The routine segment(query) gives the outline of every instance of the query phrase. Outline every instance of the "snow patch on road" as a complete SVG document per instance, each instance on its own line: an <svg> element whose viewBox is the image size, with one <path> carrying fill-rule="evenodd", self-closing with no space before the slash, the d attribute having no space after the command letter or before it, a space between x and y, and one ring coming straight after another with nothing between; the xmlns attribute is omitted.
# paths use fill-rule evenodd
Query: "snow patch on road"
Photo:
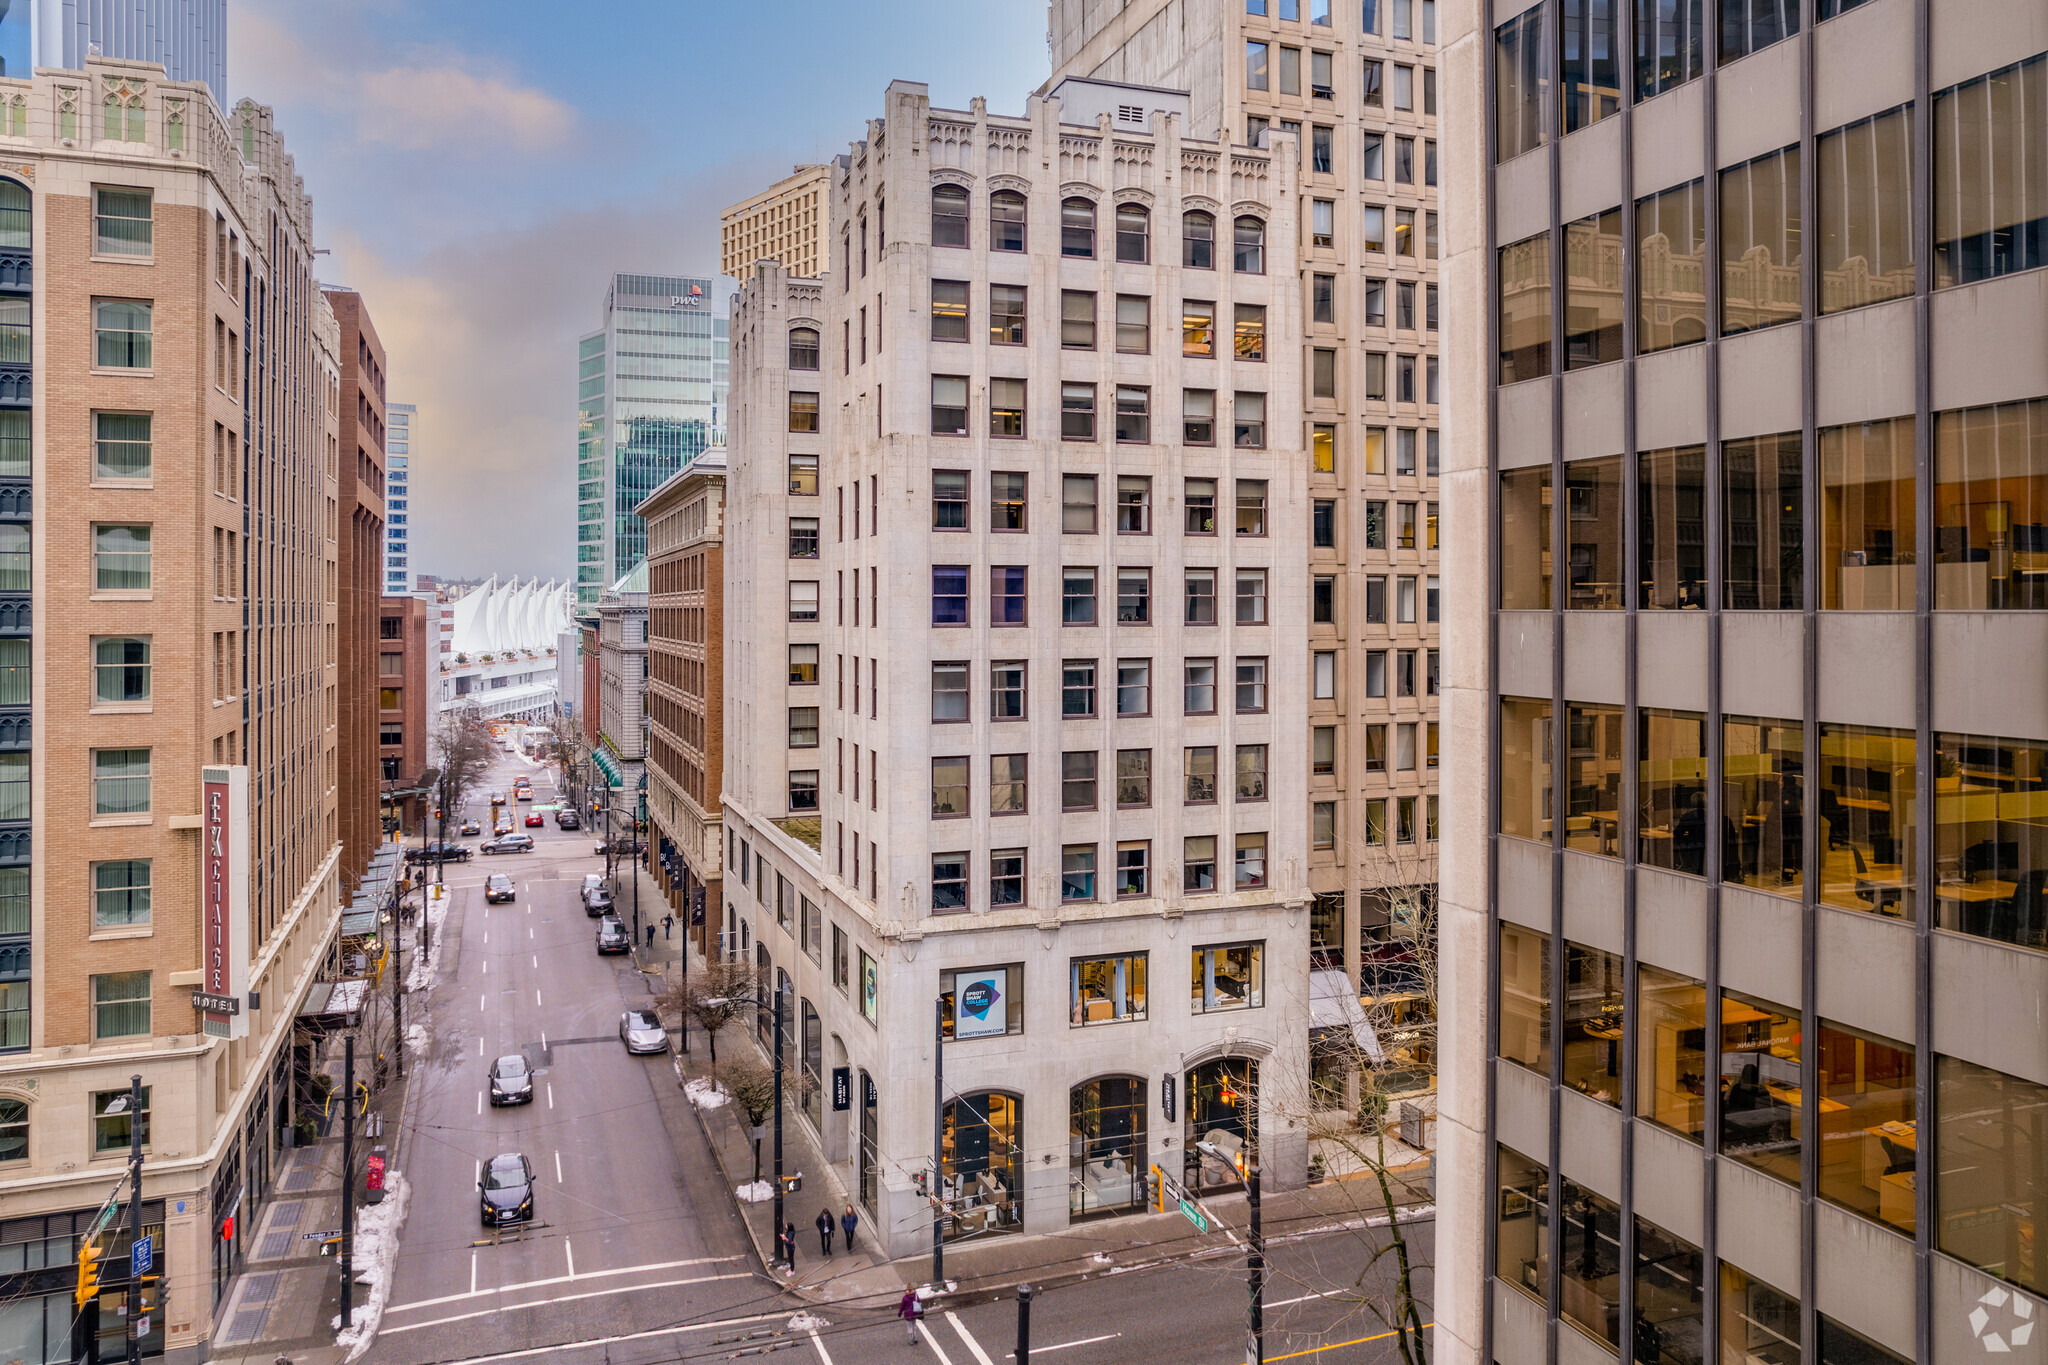
<svg viewBox="0 0 2048 1365"><path fill-rule="evenodd" d="M730 1101L730 1093L716 1082L699 1078L685 1082L684 1090L691 1102L701 1109L713 1109L725 1106Z"/></svg>
<svg viewBox="0 0 2048 1365"><path fill-rule="evenodd" d="M800 1312L789 1320L786 1330L794 1332L814 1332L828 1329L831 1325L829 1320L808 1312Z"/></svg>
<svg viewBox="0 0 2048 1365"><path fill-rule="evenodd" d="M338 1315L330 1321L337 1330L336 1345L343 1353L344 1365L358 1360L373 1342L389 1297L402 1229L409 1204L410 1188L405 1176L394 1170L386 1173L385 1197L380 1203L365 1207L358 1216L352 1249L352 1267L358 1283L367 1286L361 1302L353 1308L350 1325L343 1329Z"/></svg>
<svg viewBox="0 0 2048 1365"><path fill-rule="evenodd" d="M773 1186L768 1181L755 1181L735 1188L735 1197L743 1201L757 1203L771 1201L774 1196Z"/></svg>

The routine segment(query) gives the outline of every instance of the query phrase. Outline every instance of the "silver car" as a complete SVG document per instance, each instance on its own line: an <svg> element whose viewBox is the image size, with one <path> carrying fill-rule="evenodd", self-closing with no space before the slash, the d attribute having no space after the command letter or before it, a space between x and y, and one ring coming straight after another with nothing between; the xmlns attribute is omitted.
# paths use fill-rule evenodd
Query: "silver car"
<svg viewBox="0 0 2048 1365"><path fill-rule="evenodd" d="M628 1053L634 1055L662 1053L669 1049L669 1039L658 1018L651 1010L633 1010L622 1014L618 1031Z"/></svg>

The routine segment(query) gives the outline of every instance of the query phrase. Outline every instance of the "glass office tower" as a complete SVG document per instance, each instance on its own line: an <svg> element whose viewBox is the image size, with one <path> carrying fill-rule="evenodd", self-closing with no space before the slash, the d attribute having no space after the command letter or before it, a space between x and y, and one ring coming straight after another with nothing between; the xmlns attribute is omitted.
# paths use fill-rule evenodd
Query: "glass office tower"
<svg viewBox="0 0 2048 1365"><path fill-rule="evenodd" d="M388 426L386 445L387 468L385 548L382 591L387 595L405 594L412 580L409 559L410 508L409 465L411 450L418 428L418 408L414 404L390 403L386 406Z"/></svg>
<svg viewBox="0 0 2048 1365"><path fill-rule="evenodd" d="M1446 86L1474 102L1451 155L1445 292L1452 308L1444 501L1449 524L1447 650L1442 1016L1474 1024L1446 1035L1440 1115L1438 1362L1943 1362L2042 1355L2048 1269L2035 1237L2048 1185L2048 397L2048 31L2039 6L1927 0L1593 4L1570 0L1456 0L1446 11Z"/></svg>
<svg viewBox="0 0 2048 1365"><path fill-rule="evenodd" d="M626 575L646 554L645 527L633 510L652 490L710 446L723 443L728 380L727 321L717 278L616 274L607 295L604 326L579 341L577 602L595 605L602 588Z"/></svg>

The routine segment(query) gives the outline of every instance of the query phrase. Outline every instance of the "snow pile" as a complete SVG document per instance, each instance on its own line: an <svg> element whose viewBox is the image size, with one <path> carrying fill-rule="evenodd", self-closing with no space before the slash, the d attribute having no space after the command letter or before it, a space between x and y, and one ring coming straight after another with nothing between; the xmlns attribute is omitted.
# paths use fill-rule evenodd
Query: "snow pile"
<svg viewBox="0 0 2048 1365"><path fill-rule="evenodd" d="M401 1234L409 1202L410 1186L402 1174L394 1170L386 1172L384 1200L366 1207L358 1214L352 1249L352 1269L358 1282L368 1286L361 1302L354 1307L349 1327L342 1329L338 1315L330 1321L337 1329L336 1346L343 1351L344 1365L358 1359L372 1343L389 1297Z"/></svg>
<svg viewBox="0 0 2048 1365"><path fill-rule="evenodd" d="M831 1326L829 1320L808 1312L799 1312L789 1320L786 1330L793 1332L815 1332L827 1329Z"/></svg>
<svg viewBox="0 0 2048 1365"><path fill-rule="evenodd" d="M424 955L415 952L413 963L408 971L405 985L408 992L422 990L431 986L435 980L444 939L443 926L449 908L453 902L452 890L437 899L432 898L430 889L424 912L428 919L430 948Z"/></svg>
<svg viewBox="0 0 2048 1365"><path fill-rule="evenodd" d="M735 1188L735 1198L748 1202L766 1202L772 1200L774 1196L773 1186L768 1181L755 1181Z"/></svg>
<svg viewBox="0 0 2048 1365"><path fill-rule="evenodd" d="M407 1027L406 1039L408 1048L415 1057L423 1058L429 1049L431 1037L424 1024L414 1023Z"/></svg>
<svg viewBox="0 0 2048 1365"><path fill-rule="evenodd" d="M728 1104L730 1093L722 1086L713 1081L702 1079L693 1079L685 1083L684 1090L691 1102L701 1109L714 1109Z"/></svg>

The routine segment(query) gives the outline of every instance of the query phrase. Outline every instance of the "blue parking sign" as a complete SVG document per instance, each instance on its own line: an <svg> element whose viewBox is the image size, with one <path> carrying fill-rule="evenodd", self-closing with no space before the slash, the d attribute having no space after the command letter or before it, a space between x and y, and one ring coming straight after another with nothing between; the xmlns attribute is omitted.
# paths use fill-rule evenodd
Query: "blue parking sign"
<svg viewBox="0 0 2048 1365"><path fill-rule="evenodd" d="M149 1273L153 1267L153 1238L145 1236L135 1240L132 1248L131 1273L133 1277L139 1278Z"/></svg>

